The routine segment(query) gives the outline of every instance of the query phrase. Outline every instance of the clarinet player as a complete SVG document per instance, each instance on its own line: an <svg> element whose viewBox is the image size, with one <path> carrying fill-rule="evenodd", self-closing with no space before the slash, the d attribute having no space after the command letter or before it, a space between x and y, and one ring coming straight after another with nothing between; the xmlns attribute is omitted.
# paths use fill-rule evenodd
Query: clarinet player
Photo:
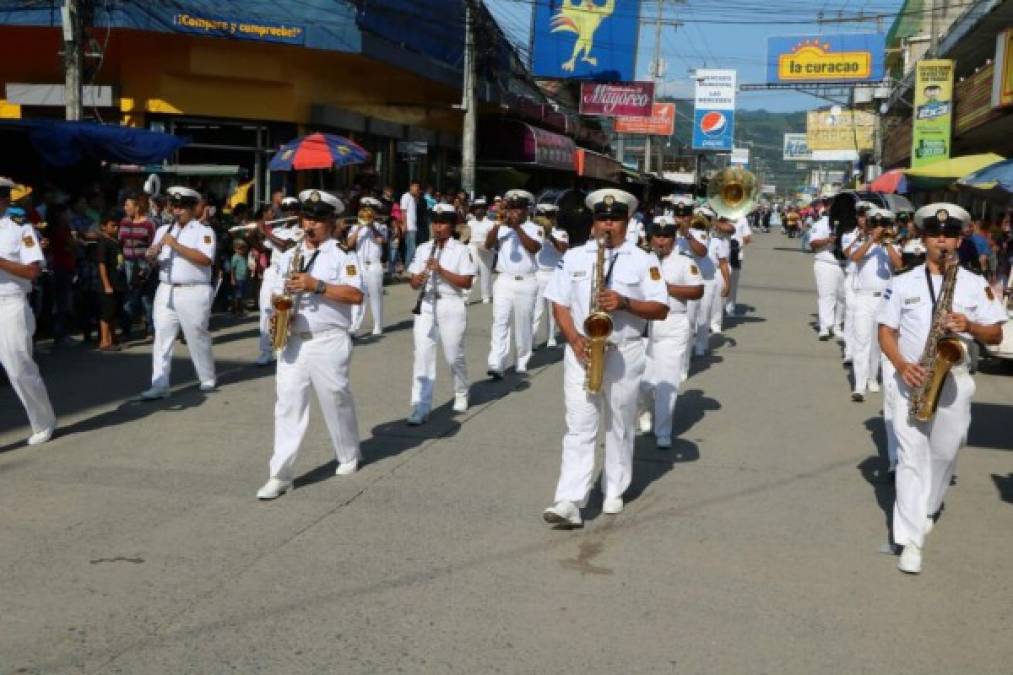
<svg viewBox="0 0 1013 675"><path fill-rule="evenodd" d="M411 393L412 411L406 423L413 426L424 424L431 410L437 361L436 350L439 341L453 378L454 398L453 409L456 413L468 410L468 380L465 355L465 332L467 324L466 295L470 290L477 270L472 253L468 246L451 237L456 215L454 207L447 204L436 204L431 225L433 238L417 248L409 269L411 287L420 292L413 326L414 346L414 360Z"/></svg>
<svg viewBox="0 0 1013 675"><path fill-rule="evenodd" d="M926 262L894 278L878 314L881 353L895 366L896 391L890 398L893 428L898 442L898 464L896 472L896 499L893 514L893 534L895 543L903 548L897 567L903 572L915 575L921 571L925 537L933 529L954 469L957 452L966 440L975 385L967 367L966 346L962 358L946 376L938 396L938 408L926 422L914 418L912 402L930 377L932 367L925 355L932 356L940 337L956 335L965 345L973 338L985 344L1000 344L1006 313L996 301L988 283L981 277L954 265L960 234L971 218L963 208L949 203L936 203L920 208L914 216L927 250Z"/></svg>

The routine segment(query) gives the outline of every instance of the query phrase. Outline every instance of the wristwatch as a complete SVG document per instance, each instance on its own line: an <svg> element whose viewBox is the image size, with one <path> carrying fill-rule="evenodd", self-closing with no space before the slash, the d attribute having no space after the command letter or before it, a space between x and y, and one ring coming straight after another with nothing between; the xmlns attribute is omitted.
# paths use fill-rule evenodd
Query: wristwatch
<svg viewBox="0 0 1013 675"><path fill-rule="evenodd" d="M319 280L316 285L314 290L315 294L322 294L326 292L326 284L323 280Z"/></svg>

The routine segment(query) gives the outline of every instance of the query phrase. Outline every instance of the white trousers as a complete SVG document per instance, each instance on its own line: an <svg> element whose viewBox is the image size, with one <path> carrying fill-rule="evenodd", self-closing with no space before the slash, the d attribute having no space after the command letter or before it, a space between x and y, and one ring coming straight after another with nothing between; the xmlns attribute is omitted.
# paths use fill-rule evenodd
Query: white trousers
<svg viewBox="0 0 1013 675"><path fill-rule="evenodd" d="M895 375L898 394L893 401L892 424L898 440L898 463L896 471L896 498L893 517L894 542L900 545L923 546L926 518L940 509L953 473L959 448L965 443L971 419L971 401L975 391L975 383L964 367L953 369L943 385L938 409L932 420L925 423L911 422L908 412L910 389Z"/></svg>
<svg viewBox="0 0 1013 675"><path fill-rule="evenodd" d="M505 370L509 356L509 346L512 330L516 349L516 366L519 371L526 370L532 351L532 318L538 290L537 280L534 274L519 276L501 272L493 285L493 322L491 330L491 342L488 363L489 370L500 371Z"/></svg>
<svg viewBox="0 0 1013 675"><path fill-rule="evenodd" d="M693 300L688 302L686 315L688 324L690 328L690 342L685 350L683 367L681 376L681 380L685 381L688 377L692 354L697 331L697 325L700 304L700 300Z"/></svg>
<svg viewBox="0 0 1013 675"><path fill-rule="evenodd" d="M353 307L353 317L351 329L353 333L359 330L364 322L367 304L370 310L373 322L372 329L372 334L381 334L383 327L383 264L378 261L370 261L364 262L360 261L365 288L365 297L363 302Z"/></svg>
<svg viewBox="0 0 1013 675"><path fill-rule="evenodd" d="M444 356L452 374L455 395L467 394L469 389L465 353L465 335L467 319L466 305L463 298L443 296L436 301L436 310L434 315L432 302L423 302L421 314L414 316L414 360L411 393L411 405L420 407L427 413L432 410L432 400L437 368L437 341L442 345Z"/></svg>
<svg viewBox="0 0 1013 675"><path fill-rule="evenodd" d="M273 346L270 331L270 318L273 313L271 298L277 277L273 267L269 266L264 272L259 295L259 328L260 332L259 345L261 354L267 356L273 355Z"/></svg>
<svg viewBox="0 0 1013 675"><path fill-rule="evenodd" d="M621 497L631 483L636 414L640 383L645 367L645 353L643 340L637 339L607 350L602 391L594 396L584 390L585 370L568 345L564 351L564 391L566 432L563 439L561 468L554 501L568 501L583 505L592 486L599 426L604 421L605 448L603 467L603 491L606 498Z"/></svg>
<svg viewBox="0 0 1013 675"><path fill-rule="evenodd" d="M693 332L686 314L670 314L665 322L668 334L661 337L653 335L646 340L646 368L640 387L640 391L644 406L649 406L653 397L654 431L656 438L666 440L671 438L673 417L680 385L683 368Z"/></svg>
<svg viewBox="0 0 1013 675"><path fill-rule="evenodd" d="M853 358L853 331L855 323L854 316L855 304L854 285L854 277L850 274L845 274L845 299L844 350L845 358Z"/></svg>
<svg viewBox="0 0 1013 675"><path fill-rule="evenodd" d="M864 393L869 382L878 379L881 359L878 337L877 314L883 300L882 295L875 295L871 292L855 291L853 295L854 312L853 317L852 342L853 372L855 380L854 391Z"/></svg>
<svg viewBox="0 0 1013 675"><path fill-rule="evenodd" d="M346 463L360 459L359 435L355 409L349 381L349 370L352 347L351 335L345 330L338 329L305 342L297 336L291 336L285 349L280 353L277 361L274 450L270 463L270 475L285 481L293 479L293 468L309 422L310 388L314 390L338 463Z"/></svg>
<svg viewBox="0 0 1013 675"><path fill-rule="evenodd" d="M200 384L214 386L216 377L214 360L212 352L212 340L208 327L211 308L211 285L175 286L161 282L157 289L154 301L154 314L155 334L152 354L153 358L152 388L164 389L169 387L173 352L178 332L182 329Z"/></svg>
<svg viewBox="0 0 1013 675"><path fill-rule="evenodd" d="M493 270L492 266L494 258L494 253L483 248L479 248L476 244L470 243L469 246L473 257L477 267L478 275L478 283L472 285L472 289L479 287L482 300L487 300L492 298L493 294Z"/></svg>
<svg viewBox="0 0 1013 675"><path fill-rule="evenodd" d="M547 340L554 340L556 336L556 325L554 315L551 307L552 303L544 298L544 294L548 284L552 277L554 272L553 270L538 270L536 274L538 289L535 306L533 311L532 332L533 340L538 331L543 314L547 314L548 319Z"/></svg>
<svg viewBox="0 0 1013 675"><path fill-rule="evenodd" d="M844 273L839 264L821 261L816 261L813 266L817 290L819 331L824 334L829 333L832 329L844 325Z"/></svg>
<svg viewBox="0 0 1013 675"><path fill-rule="evenodd" d="M883 355L881 364L883 383L883 411L889 466L892 469L896 467L898 454L898 442L896 433L893 426L893 418L896 397L899 396L895 369L892 363Z"/></svg>
<svg viewBox="0 0 1013 675"><path fill-rule="evenodd" d="M697 350L705 351L709 350L709 338L713 328L713 315L717 307L717 333L721 328L721 315L722 299L719 294L723 286L723 278L718 274L713 280L704 280L704 292L698 303L696 319L695 346Z"/></svg>
<svg viewBox="0 0 1013 675"><path fill-rule="evenodd" d="M0 296L0 362L16 394L25 408L33 433L37 433L55 428L56 420L45 385L38 368L32 357L33 347L32 337L35 331L35 319L25 296L20 294L11 296Z"/></svg>
<svg viewBox="0 0 1013 675"><path fill-rule="evenodd" d="M736 309L737 299L737 292L741 275L741 268L734 268L730 267L730 290L728 298L726 298L724 303L726 310L730 313L734 313Z"/></svg>

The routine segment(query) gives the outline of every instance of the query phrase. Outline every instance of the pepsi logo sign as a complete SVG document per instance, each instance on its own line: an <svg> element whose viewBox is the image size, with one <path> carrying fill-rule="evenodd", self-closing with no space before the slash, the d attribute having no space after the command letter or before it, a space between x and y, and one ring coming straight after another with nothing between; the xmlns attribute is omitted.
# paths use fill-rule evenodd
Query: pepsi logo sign
<svg viewBox="0 0 1013 675"><path fill-rule="evenodd" d="M724 113L717 111L710 111L701 117L699 125L703 134L707 136L719 136L724 132L728 125L728 120Z"/></svg>

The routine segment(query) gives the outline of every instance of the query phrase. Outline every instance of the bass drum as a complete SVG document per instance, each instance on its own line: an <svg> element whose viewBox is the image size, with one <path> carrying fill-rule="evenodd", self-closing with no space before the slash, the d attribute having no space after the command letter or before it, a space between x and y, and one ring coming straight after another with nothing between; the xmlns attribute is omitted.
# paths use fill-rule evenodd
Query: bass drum
<svg viewBox="0 0 1013 675"><path fill-rule="evenodd" d="M591 230L592 216L591 212L585 205L586 192L576 189L545 189L538 196L537 203L554 203L559 209L557 219L558 226L565 230L569 236L571 246L576 246L584 243L588 238Z"/></svg>

